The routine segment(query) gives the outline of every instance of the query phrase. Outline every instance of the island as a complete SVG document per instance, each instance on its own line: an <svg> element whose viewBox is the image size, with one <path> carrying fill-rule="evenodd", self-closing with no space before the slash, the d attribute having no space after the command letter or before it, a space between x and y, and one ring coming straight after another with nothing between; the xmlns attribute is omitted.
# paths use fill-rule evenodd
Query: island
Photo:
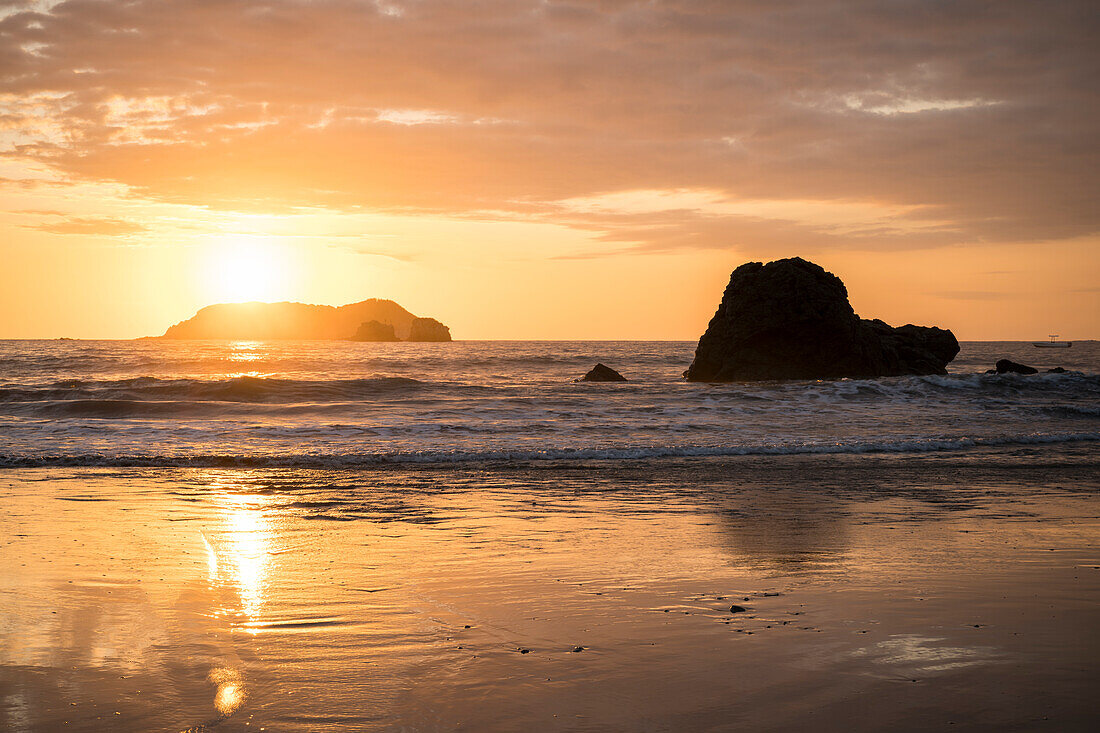
<svg viewBox="0 0 1100 733"><path fill-rule="evenodd" d="M329 340L447 342L452 340L449 328L435 319L418 317L392 300L370 299L338 307L292 302L265 303L259 302L214 304L201 309L192 317L168 328L161 338L170 339L249 340Z"/></svg>

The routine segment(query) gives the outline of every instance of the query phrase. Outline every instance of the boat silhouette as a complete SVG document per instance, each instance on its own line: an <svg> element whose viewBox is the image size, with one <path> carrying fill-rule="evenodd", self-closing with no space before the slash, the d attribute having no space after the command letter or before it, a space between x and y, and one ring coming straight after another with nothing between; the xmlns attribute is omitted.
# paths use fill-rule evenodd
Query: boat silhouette
<svg viewBox="0 0 1100 733"><path fill-rule="evenodd" d="M1072 341L1056 341L1058 334L1050 334L1048 342L1033 342L1033 346L1037 348L1067 348L1072 347L1073 343Z"/></svg>

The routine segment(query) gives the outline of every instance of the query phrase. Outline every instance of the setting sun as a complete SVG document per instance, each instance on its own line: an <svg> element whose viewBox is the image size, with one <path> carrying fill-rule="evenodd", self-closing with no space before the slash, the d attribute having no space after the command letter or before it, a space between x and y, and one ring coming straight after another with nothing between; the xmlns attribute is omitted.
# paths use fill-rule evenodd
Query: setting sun
<svg viewBox="0 0 1100 733"><path fill-rule="evenodd" d="M287 299L291 280L290 256L286 249L266 238L240 235L224 236L215 242L206 253L200 272L203 290L210 302L278 301Z"/></svg>

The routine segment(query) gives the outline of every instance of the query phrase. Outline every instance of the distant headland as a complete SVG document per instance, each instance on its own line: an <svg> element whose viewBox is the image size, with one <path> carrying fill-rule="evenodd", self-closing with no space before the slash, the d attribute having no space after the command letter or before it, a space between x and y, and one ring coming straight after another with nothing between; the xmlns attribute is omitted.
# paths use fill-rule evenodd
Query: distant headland
<svg viewBox="0 0 1100 733"><path fill-rule="evenodd" d="M202 308L192 317L168 328L161 338L170 339L249 340L336 340L437 342L452 341L449 328L435 319L417 317L392 300L370 299L338 307L288 302L269 303L261 302L215 304Z"/></svg>

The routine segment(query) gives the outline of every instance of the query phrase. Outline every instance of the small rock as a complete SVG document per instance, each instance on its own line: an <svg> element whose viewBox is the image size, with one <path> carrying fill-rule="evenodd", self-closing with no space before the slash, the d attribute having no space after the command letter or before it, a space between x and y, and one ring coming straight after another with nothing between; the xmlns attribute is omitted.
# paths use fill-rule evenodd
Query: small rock
<svg viewBox="0 0 1100 733"><path fill-rule="evenodd" d="M528 654L532 650L524 648L520 648L522 649L519 649L519 653L524 654Z"/></svg>
<svg viewBox="0 0 1100 733"><path fill-rule="evenodd" d="M745 607L738 605L732 605L730 608L730 613L740 613L748 611Z"/></svg>
<svg viewBox="0 0 1100 733"><path fill-rule="evenodd" d="M606 382L623 382L628 381L620 373L601 363L597 363L589 372L584 375L581 381Z"/></svg>
<svg viewBox="0 0 1100 733"><path fill-rule="evenodd" d="M1047 373L1052 373L1061 374L1066 373L1067 370L1061 367L1056 367L1047 370L1046 369Z"/></svg>
<svg viewBox="0 0 1100 733"><path fill-rule="evenodd" d="M1007 359L1002 359L996 362L995 366L997 374L1013 373L1029 375L1038 373L1038 370L1033 367L1017 363Z"/></svg>
<svg viewBox="0 0 1100 733"><path fill-rule="evenodd" d="M578 653L584 651L585 647L581 646L576 646L573 648L571 653Z"/></svg>

